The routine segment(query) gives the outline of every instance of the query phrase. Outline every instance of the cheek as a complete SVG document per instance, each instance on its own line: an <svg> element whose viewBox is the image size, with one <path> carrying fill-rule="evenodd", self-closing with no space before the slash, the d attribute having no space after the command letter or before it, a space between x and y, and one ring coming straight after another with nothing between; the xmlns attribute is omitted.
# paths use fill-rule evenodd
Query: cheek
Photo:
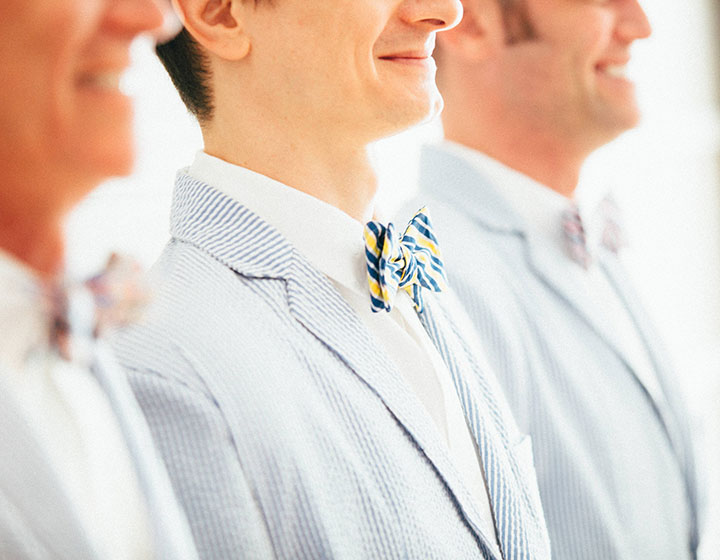
<svg viewBox="0 0 720 560"><path fill-rule="evenodd" d="M567 30L565 37L566 46L572 53L577 65L592 70L603 57L612 54L611 50L613 41L613 17L604 11L595 10L583 19L582 24Z"/></svg>
<svg viewBox="0 0 720 560"><path fill-rule="evenodd" d="M532 99L540 97L553 97L558 90L567 90L569 80L575 81L577 72L575 68L576 63L571 49L545 41L527 42L511 47L503 64L499 66L497 82L503 87L508 98L518 98L524 103L532 106Z"/></svg>
<svg viewBox="0 0 720 560"><path fill-rule="evenodd" d="M67 121L63 135L65 139L65 157L72 161L78 172L85 173L89 176L107 177L128 174L131 170L134 153L132 111L130 99L117 97L108 102L88 103L77 105L72 118Z"/></svg>
<svg viewBox="0 0 720 560"><path fill-rule="evenodd" d="M52 78L52 73L56 66L46 52L44 58L33 56L28 52L28 56L19 56L8 59L2 56L2 60L13 61L5 64L0 72L0 78L3 84L12 84L12 87L4 87L0 93L0 105L3 109L0 118L3 152L8 146L13 157L29 162L40 161L58 151L63 130L58 108L58 88Z"/></svg>

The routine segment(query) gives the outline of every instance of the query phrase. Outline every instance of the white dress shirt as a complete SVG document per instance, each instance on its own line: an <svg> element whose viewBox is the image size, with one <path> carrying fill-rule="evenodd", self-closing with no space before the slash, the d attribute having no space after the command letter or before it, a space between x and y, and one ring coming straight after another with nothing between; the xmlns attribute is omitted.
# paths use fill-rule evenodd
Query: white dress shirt
<svg viewBox="0 0 720 560"><path fill-rule="evenodd" d="M478 501L488 535L495 535L494 524L480 461L449 371L421 324L409 295L401 289L391 312L372 313L364 250L364 225L335 207L309 195L262 175L211 156L199 151L189 171L189 175L214 187L251 210L283 234L312 265L326 275L386 352L430 415L468 489Z"/></svg>
<svg viewBox="0 0 720 560"><path fill-rule="evenodd" d="M450 141L443 141L441 148L457 155L476 167L495 184L502 186L501 193L516 213L522 217L529 228L544 244L556 253L558 270L565 270L568 277L576 279L588 297L601 302L613 327L619 334L618 339L638 376L648 390L659 403L664 400L658 379L648 351L626 306L598 261L604 225L598 213L599 200L590 193L573 201L558 193L550 188L482 153ZM577 205L586 235L588 250L592 258L589 268L585 269L571 259L566 250L564 233L562 227L562 215L574 201Z"/></svg>
<svg viewBox="0 0 720 560"><path fill-rule="evenodd" d="M48 336L51 317L48 304L40 281L34 272L10 255L0 251L0 324L3 335L0 339L0 373L3 377L3 384L25 415L25 420L36 435L58 476L90 540L102 557L111 560L139 560L153 557L148 517L131 461L110 406L93 375L83 367L63 360L49 347Z"/></svg>

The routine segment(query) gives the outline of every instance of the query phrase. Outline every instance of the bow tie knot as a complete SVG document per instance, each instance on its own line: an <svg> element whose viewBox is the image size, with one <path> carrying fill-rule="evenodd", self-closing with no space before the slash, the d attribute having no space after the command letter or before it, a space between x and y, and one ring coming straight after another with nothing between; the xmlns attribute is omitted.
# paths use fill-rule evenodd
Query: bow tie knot
<svg viewBox="0 0 720 560"><path fill-rule="evenodd" d="M392 309L398 289L403 289L409 294L415 305L416 311L421 312L423 308L422 288L437 292L444 290L447 282L442 261L427 209L422 207L413 217L402 236L397 236L394 225L390 223L386 226L376 221L368 222L365 227L366 260L371 300L371 308L373 312L388 311Z"/></svg>
<svg viewBox="0 0 720 560"><path fill-rule="evenodd" d="M572 203L562 214L562 225L564 241L566 250L571 259L580 265L585 269L589 268L593 261L593 252L589 246L587 233L584 221L576 203ZM618 254L627 244L620 210L611 195L607 195L601 202L597 210L597 219L602 225L601 236L598 243L611 253Z"/></svg>
<svg viewBox="0 0 720 560"><path fill-rule="evenodd" d="M101 336L108 330L125 326L138 320L149 299L149 291L141 267L132 258L113 254L107 262L105 269L82 284L60 283L50 286L49 291L52 312L51 343L63 358L69 360L77 360L83 352L82 346L90 339Z"/></svg>

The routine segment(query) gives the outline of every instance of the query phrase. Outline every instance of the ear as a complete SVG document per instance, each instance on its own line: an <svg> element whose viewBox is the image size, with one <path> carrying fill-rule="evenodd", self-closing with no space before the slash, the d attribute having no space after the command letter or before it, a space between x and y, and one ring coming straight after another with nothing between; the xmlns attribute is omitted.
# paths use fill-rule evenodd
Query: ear
<svg viewBox="0 0 720 560"><path fill-rule="evenodd" d="M504 43L504 37L503 16L499 4L499 0L462 0L463 10L463 17L459 24L451 30L439 32L437 40L442 48L456 57L471 61L483 60Z"/></svg>
<svg viewBox="0 0 720 560"><path fill-rule="evenodd" d="M193 38L208 51L225 60L239 60L247 56L250 50L250 40L243 27L245 16L246 4L253 4L239 0L171 0L184 26Z"/></svg>

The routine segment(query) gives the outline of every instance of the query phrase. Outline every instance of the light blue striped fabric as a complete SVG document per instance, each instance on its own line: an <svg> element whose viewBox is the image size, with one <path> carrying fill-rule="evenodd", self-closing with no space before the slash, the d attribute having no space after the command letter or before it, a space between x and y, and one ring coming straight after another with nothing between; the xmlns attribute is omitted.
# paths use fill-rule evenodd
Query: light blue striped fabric
<svg viewBox="0 0 720 560"><path fill-rule="evenodd" d="M531 435L540 490L553 549L553 557L559 560L680 560L694 558L697 541L697 487L687 408L657 337L617 260L608 250L599 250L599 262L622 298L645 341L662 388L662 396L654 399L634 372L601 301L595 301L570 274L585 274L581 266L558 270L555 250L533 236L500 195L502 185L494 185L472 165L440 148L429 147L423 152L420 195L408 204L400 220L419 205L429 204L443 251L449 281L472 318L521 429Z"/></svg>
<svg viewBox="0 0 720 560"><path fill-rule="evenodd" d="M209 186L181 175L176 186L172 219L172 240L155 268L159 280L155 299L143 323L115 342L188 516L203 559L271 558L314 559L499 559L491 552L494 535L484 534L480 511L455 468L430 416L381 348L326 277L310 266L282 235L245 208ZM485 435L479 443L493 447L491 490L502 514L500 539L507 558L550 559L550 555L527 440L518 432L490 374L457 331L448 304L426 294L428 330L445 357L453 356L456 379L468 379L463 405L472 411L474 428Z"/></svg>
<svg viewBox="0 0 720 560"><path fill-rule="evenodd" d="M470 428L478 446L501 547L505 560L525 560L541 556L542 543L547 543L546 529L539 498L535 484L522 484L521 480L535 477L534 472L518 470L530 461L520 458L509 464L504 450L510 443L495 431L488 418L492 418L495 425L504 425L506 413L495 400L477 401L477 395L497 393L495 389L491 388L486 378L468 379L462 371L478 370L463 364L463 355L448 341L447 328L441 328L432 307L428 306L419 316L424 327L436 345L450 371ZM512 475L520 482L521 493L513 488ZM479 390L473 390L473 382L477 382ZM456 328L455 336L461 336ZM549 553L549 545L544 549Z"/></svg>
<svg viewBox="0 0 720 560"><path fill-rule="evenodd" d="M5 560L105 560L105 556L98 551L77 513L76 506L67 492L62 476L39 441L33 425L29 425L26 417L5 387L3 380L9 373L0 368L0 432L3 436L0 470L0 559ZM103 342L97 341L93 348L93 373L104 393L117 421L127 447L148 515L150 535L155 560L194 560L198 558L186 519L179 507L161 460L152 444L151 436L127 380Z"/></svg>

